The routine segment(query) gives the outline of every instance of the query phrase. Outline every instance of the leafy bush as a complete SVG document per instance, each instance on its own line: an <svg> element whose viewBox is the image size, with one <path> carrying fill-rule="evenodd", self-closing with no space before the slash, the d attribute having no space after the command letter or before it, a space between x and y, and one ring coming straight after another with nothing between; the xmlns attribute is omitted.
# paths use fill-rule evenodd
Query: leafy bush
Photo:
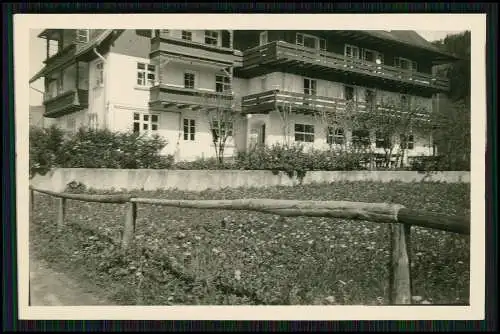
<svg viewBox="0 0 500 334"><path fill-rule="evenodd" d="M467 160L452 160L447 156L421 156L417 157L414 157L410 163L410 170L426 172L429 171L444 171L457 170L466 171L470 170L470 166Z"/></svg>
<svg viewBox="0 0 500 334"><path fill-rule="evenodd" d="M56 165L57 161L64 138L64 134L61 130L54 126L45 129L44 128L30 127L29 134L29 168L30 178L37 174L43 175Z"/></svg>
<svg viewBox="0 0 500 334"><path fill-rule="evenodd" d="M45 173L53 167L74 168L106 168L129 169L167 169L171 167L174 159L172 155L164 156L160 155L160 151L166 146L167 142L157 135L151 137L129 132L112 132L108 130L94 130L81 128L76 134L70 135L65 139L62 131L53 126L48 129L30 129L30 175L37 173Z"/></svg>
<svg viewBox="0 0 500 334"><path fill-rule="evenodd" d="M72 137L64 143L61 151L59 163L60 166L70 168L118 168L129 169L152 168L168 168L172 165L173 159L171 156L162 156L158 153L166 146L167 142L158 135L150 137L129 132L112 132L108 130L91 130L82 128Z"/></svg>

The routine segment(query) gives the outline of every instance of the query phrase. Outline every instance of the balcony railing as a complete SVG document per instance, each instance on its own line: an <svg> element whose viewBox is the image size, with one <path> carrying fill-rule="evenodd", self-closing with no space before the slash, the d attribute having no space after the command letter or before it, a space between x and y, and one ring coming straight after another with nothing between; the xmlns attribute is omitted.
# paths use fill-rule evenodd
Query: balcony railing
<svg viewBox="0 0 500 334"><path fill-rule="evenodd" d="M154 107L174 108L183 109L220 108L232 108L234 98L232 94L223 93L219 93L211 91L207 91L196 89L192 89L161 84L151 87L150 92L150 105Z"/></svg>
<svg viewBox="0 0 500 334"><path fill-rule="evenodd" d="M430 117L430 111L423 108L419 109L413 108L409 111L404 111L396 106L375 104L370 104L365 102L349 101L344 99L309 95L278 90L273 90L255 94L242 97L242 112L248 114L264 114L282 108L290 108L293 112L309 114L317 114L323 112L333 114L340 114L349 112L358 113L363 113L376 112L377 115L385 115L402 116L410 112L412 119L425 121L429 121Z"/></svg>
<svg viewBox="0 0 500 334"><path fill-rule="evenodd" d="M78 89L73 89L59 94L55 96L46 95L44 98L45 112L44 116L50 118L59 117L65 114L68 114L80 110L84 109L88 107L88 90Z"/></svg>
<svg viewBox="0 0 500 334"><path fill-rule="evenodd" d="M150 58L153 58L161 54L174 57L181 57L196 60L214 62L224 64L228 66L233 64L237 58L234 53L234 49L213 45L205 44L197 42L185 40L161 34L160 35L151 39Z"/></svg>
<svg viewBox="0 0 500 334"><path fill-rule="evenodd" d="M449 90L449 80L424 73L412 71L390 66L348 57L338 54L309 48L281 41L276 41L243 52L243 70L249 69L263 65L287 65L299 65L305 67L329 68L333 70L344 71L375 77L387 79L404 83L443 90Z"/></svg>

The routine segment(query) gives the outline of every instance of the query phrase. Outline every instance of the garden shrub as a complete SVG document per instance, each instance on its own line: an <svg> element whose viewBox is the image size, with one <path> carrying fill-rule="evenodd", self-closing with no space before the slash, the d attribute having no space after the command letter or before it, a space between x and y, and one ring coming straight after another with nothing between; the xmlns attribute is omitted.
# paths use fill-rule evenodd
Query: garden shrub
<svg viewBox="0 0 500 334"><path fill-rule="evenodd" d="M48 128L30 127L29 132L29 168L30 178L37 174L45 175L51 168L56 166L58 157L60 153L61 147L64 140L64 132L54 126Z"/></svg>
<svg viewBox="0 0 500 334"><path fill-rule="evenodd" d="M170 169L174 160L172 155L164 156L159 153L166 146L167 142L158 135L149 136L128 132L112 132L108 130L95 130L80 128L76 134L68 135L65 140L63 131L54 126L48 129L30 129L30 175L37 173L42 174L55 167L70 168L105 168L128 169Z"/></svg>

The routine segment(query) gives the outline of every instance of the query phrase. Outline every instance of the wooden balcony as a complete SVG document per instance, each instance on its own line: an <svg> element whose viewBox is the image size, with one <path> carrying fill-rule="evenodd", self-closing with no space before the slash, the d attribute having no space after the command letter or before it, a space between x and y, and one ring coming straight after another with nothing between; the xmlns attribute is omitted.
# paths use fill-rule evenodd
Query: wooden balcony
<svg viewBox="0 0 500 334"><path fill-rule="evenodd" d="M166 109L170 110L174 109L179 111L183 109L199 110L205 108L209 109L214 108L232 108L234 99L233 95L195 89L191 89L160 84L151 88L150 91L150 106L155 109L162 110Z"/></svg>
<svg viewBox="0 0 500 334"><path fill-rule="evenodd" d="M401 116L406 113L395 106L389 106L371 105L364 102L357 102L336 98L309 95L278 90L272 90L256 94L244 96L241 103L243 113L248 114L265 114L275 110L282 110L285 108L291 108L292 112L304 114L313 115L325 112L332 114L342 114L350 111L359 114L375 112L379 115L382 113L395 116ZM428 109L413 113L412 118L416 120L425 121L430 121L430 112Z"/></svg>
<svg viewBox="0 0 500 334"><path fill-rule="evenodd" d="M46 97L43 103L45 106L45 110L44 117L53 118L59 117L77 111L82 110L88 107L88 90L78 89L68 91L64 92L54 97Z"/></svg>
<svg viewBox="0 0 500 334"><path fill-rule="evenodd" d="M160 55L164 56L167 58L176 58L182 60L187 60L194 61L198 63L209 63L214 64L217 66L232 66L237 58L234 53L233 49L190 41L172 37L168 35L161 35L152 38L151 41L150 58L154 58Z"/></svg>
<svg viewBox="0 0 500 334"><path fill-rule="evenodd" d="M429 74L405 70L391 66L379 64L359 59L355 59L334 53L312 49L281 41L276 41L243 52L243 59L242 68L238 70L242 76L249 77L262 74L268 68L292 70L297 69L304 71L314 71L318 73L324 73L326 77L331 74L350 74L364 80L370 80L375 83L384 81L400 87L413 88L421 88L429 90L445 91L449 90L449 80L442 78L435 77Z"/></svg>

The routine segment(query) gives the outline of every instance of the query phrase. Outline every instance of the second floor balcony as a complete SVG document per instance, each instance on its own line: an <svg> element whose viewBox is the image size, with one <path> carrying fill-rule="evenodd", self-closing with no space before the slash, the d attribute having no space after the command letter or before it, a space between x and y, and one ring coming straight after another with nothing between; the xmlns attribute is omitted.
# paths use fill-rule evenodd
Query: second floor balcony
<svg viewBox="0 0 500 334"><path fill-rule="evenodd" d="M158 84L150 88L150 106L155 109L182 110L186 109L195 110L218 108L232 108L234 99L233 95L226 93L219 93L212 91L180 87L166 84Z"/></svg>
<svg viewBox="0 0 500 334"><path fill-rule="evenodd" d="M390 103L371 103L348 100L344 99L311 95L279 90L271 90L256 94L248 95L243 97L241 103L242 112L246 114L265 114L277 110L287 110L292 112L319 116L323 113L333 115L340 115L350 113L354 116L373 112L377 115L389 115L397 117L401 117L410 113L410 117L417 121L430 121L430 110L423 108L409 108L405 110L401 105Z"/></svg>
<svg viewBox="0 0 500 334"><path fill-rule="evenodd" d="M78 111L84 109L88 107L88 89L71 89L63 92L58 92L53 94L47 93L45 94L43 103L45 107L45 112L44 117L51 118L55 118Z"/></svg>
<svg viewBox="0 0 500 334"><path fill-rule="evenodd" d="M275 41L244 51L242 55L242 66L239 70L242 76L249 77L260 75L274 69L279 70L294 71L323 73L327 77L332 74L348 74L361 80L369 80L375 83L382 82L399 87L414 88L419 88L429 91L449 91L449 80L428 74L387 65L349 57L343 55L281 41Z"/></svg>

